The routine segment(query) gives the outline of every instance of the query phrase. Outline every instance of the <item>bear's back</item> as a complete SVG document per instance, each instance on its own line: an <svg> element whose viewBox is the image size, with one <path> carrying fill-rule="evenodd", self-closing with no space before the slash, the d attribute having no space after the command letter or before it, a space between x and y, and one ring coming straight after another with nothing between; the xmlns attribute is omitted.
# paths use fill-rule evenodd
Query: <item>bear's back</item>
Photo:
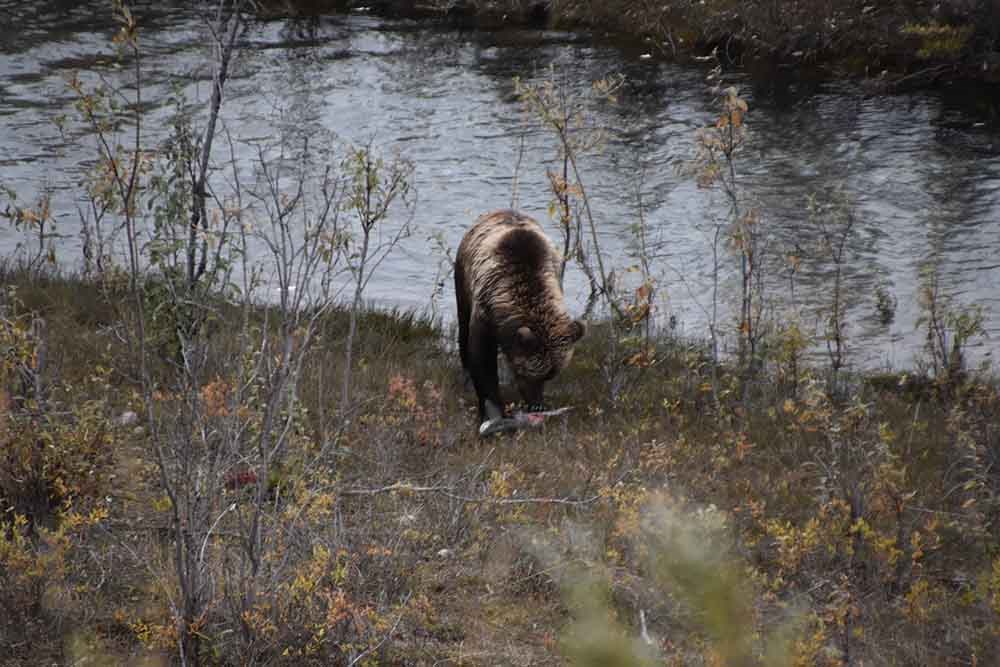
<svg viewBox="0 0 1000 667"><path fill-rule="evenodd" d="M482 215L467 233L459 246L458 256L468 268L474 294L488 288L492 293L504 283L509 287L522 286L526 280L534 283L539 279L553 277L558 273L559 254L537 221L527 215L511 210L502 210Z"/></svg>

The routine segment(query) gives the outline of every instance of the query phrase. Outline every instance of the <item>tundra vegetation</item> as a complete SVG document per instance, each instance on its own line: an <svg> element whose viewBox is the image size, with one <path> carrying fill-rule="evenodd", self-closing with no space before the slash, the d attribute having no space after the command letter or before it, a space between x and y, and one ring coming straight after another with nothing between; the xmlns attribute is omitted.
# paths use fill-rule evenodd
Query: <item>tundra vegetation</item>
<svg viewBox="0 0 1000 667"><path fill-rule="evenodd" d="M634 254L609 258L599 246L600 212L576 166L601 144L572 100L595 95L613 104L615 79L589 86L559 78L518 85L527 119L555 134L560 170L552 174L552 224L564 232L568 261L591 279L593 328L552 390L552 404L575 406L570 415L508 437L480 440L475 433L475 401L462 389L457 356L439 322L414 313L367 309L363 292L411 221L410 164L372 144L359 147L293 133L254 145L252 166L234 159L238 147L217 121L244 20L239 1L222 3L211 17L216 73L206 109L178 99L170 140L154 147L144 139L142 29L126 5L116 4L118 54L133 79L121 90L81 77L70 82L95 162L83 185L89 205L80 209L87 261L75 274L59 266L48 200L24 203L5 190L4 218L26 235L22 252L4 263L0 313L0 639L4 664L427 664L732 665L991 664L1000 654L1000 431L1000 393L990 369L969 366L967 347L983 333L980 312L949 297L931 271L922 278L926 363L904 374L852 373L841 269L855 225L850 202L834 195L803 202L803 219L819 228L819 246L794 254L767 233L767 215L741 190L739 175L753 112L735 89L718 89L718 120L692 137L687 170L719 204L720 218L703 227L715 283L703 306L711 323L709 341L683 341L656 320L662 297L682 281L661 264L637 184ZM772 294L808 267L829 276L829 302L777 313ZM882 322L892 320L893 296L883 287L870 304Z"/></svg>
<svg viewBox="0 0 1000 667"><path fill-rule="evenodd" d="M959 78L997 82L1000 78L1000 5L994 0L957 0L890 2L851 0L539 0L262 0L258 5L263 16L315 15L333 11L375 11L390 15L444 17L482 27L530 25L587 30L667 58L690 60L715 53L724 64L769 68L779 65L840 76L862 76L892 88L919 86Z"/></svg>

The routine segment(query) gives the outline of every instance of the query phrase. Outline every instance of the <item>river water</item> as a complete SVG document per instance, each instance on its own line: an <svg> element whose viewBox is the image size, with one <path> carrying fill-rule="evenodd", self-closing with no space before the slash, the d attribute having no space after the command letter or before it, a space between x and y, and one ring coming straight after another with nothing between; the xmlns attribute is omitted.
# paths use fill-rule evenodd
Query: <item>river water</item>
<svg viewBox="0 0 1000 667"><path fill-rule="evenodd" d="M580 157L606 263L627 277L640 195L649 232L660 317L686 336L705 337L711 305L714 231L728 213L723 196L701 188L681 166L694 156L696 129L711 123L718 104L702 69L665 64L644 56L642 49L600 44L581 34L522 30L464 31L428 22L394 21L359 14L310 20L274 20L251 25L235 64L222 116L243 161L251 158L248 142L292 129L302 133L331 131L344 140L397 150L414 164L413 232L372 278L367 296L378 304L434 310L450 320L453 295L436 236L453 249L478 213L516 203L558 233L547 213L549 194L546 170L556 167L556 143L524 114L514 92L513 77L543 81L551 64L569 81L586 83L618 72L627 78L615 104L592 99L583 104L590 124L607 132L603 146ZM803 258L792 280L780 261L770 271L771 315L783 322L796 312L808 330L820 330L818 311L832 293L831 266L823 258L805 206L810 194L828 202L841 197L855 222L845 255L849 358L856 367L911 367L923 347L918 296L925 271L936 269L942 289L957 305L983 307L988 336L971 351L975 360L991 360L1000 337L1000 121L990 91L968 86L893 95L871 94L850 83L806 84L780 71L770 77L727 76L749 102L749 140L737 163L740 193L759 210L771 255ZM101 77L117 85L128 80L112 58L113 23L105 2L0 2L5 21L0 28L0 181L25 201L49 191L59 231L58 256L66 266L80 262L79 216L80 182L95 158L92 139L73 117L73 96L65 81L76 71L89 84ZM173 91L180 89L189 100L206 102L209 92L211 54L205 22L189 3L137 4L143 52L147 147L163 139ZM722 318L730 323L736 261L723 247L719 252ZM881 323L875 305L879 285L898 303L892 323ZM571 270L565 287L576 310L586 301L586 280ZM0 252L10 257L23 237L7 227L0 228ZM54 120L68 117L61 131ZM389 226L403 223L399 212Z"/></svg>

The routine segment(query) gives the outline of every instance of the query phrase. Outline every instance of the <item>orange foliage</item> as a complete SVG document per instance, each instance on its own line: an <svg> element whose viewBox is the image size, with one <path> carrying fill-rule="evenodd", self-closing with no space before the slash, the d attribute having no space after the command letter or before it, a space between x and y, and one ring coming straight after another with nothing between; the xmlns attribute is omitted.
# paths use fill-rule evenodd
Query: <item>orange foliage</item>
<svg viewBox="0 0 1000 667"><path fill-rule="evenodd" d="M230 414L228 406L228 399L231 388L228 382L217 378L217 379L205 385L201 390L200 394L207 415L212 417L227 416Z"/></svg>
<svg viewBox="0 0 1000 667"><path fill-rule="evenodd" d="M429 379L418 387L416 382L411 378L397 374L390 378L388 386L388 396L391 402L397 406L401 423L411 425L411 431L417 443L426 446L435 446L441 444L443 394L440 388Z"/></svg>

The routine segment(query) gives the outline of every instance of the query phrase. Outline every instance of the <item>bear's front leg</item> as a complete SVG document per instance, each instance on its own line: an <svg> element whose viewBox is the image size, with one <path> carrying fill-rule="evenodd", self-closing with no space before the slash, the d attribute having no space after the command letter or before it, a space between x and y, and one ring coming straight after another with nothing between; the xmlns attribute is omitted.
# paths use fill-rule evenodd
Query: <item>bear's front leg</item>
<svg viewBox="0 0 1000 667"><path fill-rule="evenodd" d="M494 333L473 315L469 328L468 345L468 368L477 394L480 423L503 417L502 402L500 398L497 359L498 346Z"/></svg>
<svg viewBox="0 0 1000 667"><path fill-rule="evenodd" d="M469 367L468 341L471 316L471 307L469 289L466 283L464 267L461 256L455 261L455 288L458 322L458 339L461 363L465 380L470 380Z"/></svg>

